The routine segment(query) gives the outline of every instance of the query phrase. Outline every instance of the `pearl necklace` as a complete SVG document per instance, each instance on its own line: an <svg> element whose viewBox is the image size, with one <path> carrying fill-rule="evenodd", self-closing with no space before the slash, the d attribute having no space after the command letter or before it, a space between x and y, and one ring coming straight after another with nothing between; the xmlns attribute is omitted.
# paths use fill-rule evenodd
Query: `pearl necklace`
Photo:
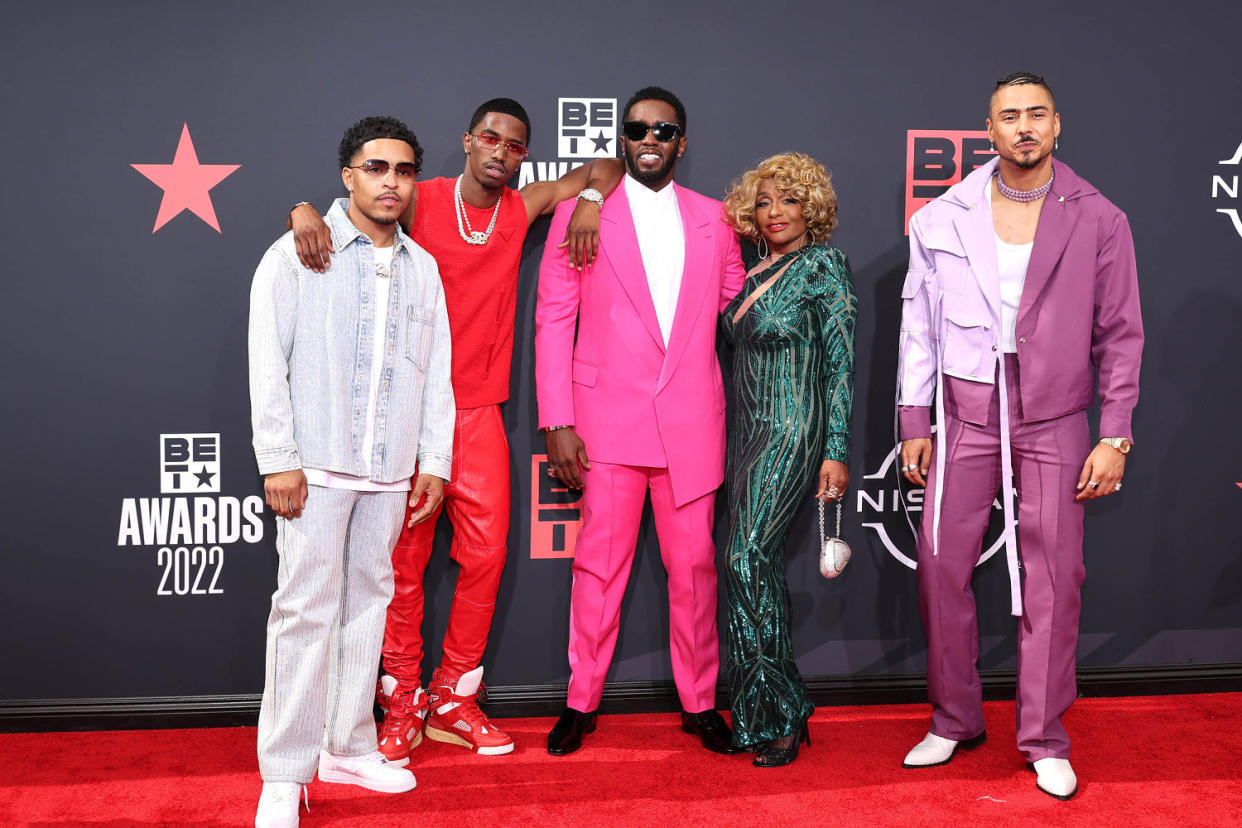
<svg viewBox="0 0 1242 828"><path fill-rule="evenodd" d="M1031 190L1018 190L1010 187L1005 184L998 168L994 173L999 191L1006 198L1013 201L1027 203L1035 201L1045 197L1050 192L1054 177L1054 171L1050 176L1049 180L1043 185Z"/></svg>
<svg viewBox="0 0 1242 828"><path fill-rule="evenodd" d="M488 240L496 225L501 199L497 200L490 223L485 232L473 230L470 225L461 194L461 183L463 175L459 175L456 181L454 193L455 199L455 209L459 234L463 240L472 245L484 245Z"/></svg>

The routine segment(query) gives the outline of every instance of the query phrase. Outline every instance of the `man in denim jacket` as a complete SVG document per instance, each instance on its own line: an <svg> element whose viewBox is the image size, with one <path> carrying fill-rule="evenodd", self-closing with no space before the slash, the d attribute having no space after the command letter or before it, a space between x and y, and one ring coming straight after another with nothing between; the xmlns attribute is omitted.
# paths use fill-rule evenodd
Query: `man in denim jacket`
<svg viewBox="0 0 1242 828"><path fill-rule="evenodd" d="M378 751L372 703L387 606L394 592L390 552L400 531L407 500L424 503L410 515L412 524L427 518L438 505L450 470L455 405L450 379L450 339L442 286L434 259L402 232L396 221L409 203L422 155L417 139L403 123L391 118L371 116L350 127L341 142L339 159L349 198L337 200L326 216L338 254L322 276L300 265L291 232L276 242L261 260L252 285L249 341L253 442L268 505L276 512L280 561L267 630L266 678L258 732L259 765L264 784L256 818L257 828L297 826L299 789L318 771L321 781L350 783L381 792L404 792L416 786L411 772L388 763Z"/></svg>

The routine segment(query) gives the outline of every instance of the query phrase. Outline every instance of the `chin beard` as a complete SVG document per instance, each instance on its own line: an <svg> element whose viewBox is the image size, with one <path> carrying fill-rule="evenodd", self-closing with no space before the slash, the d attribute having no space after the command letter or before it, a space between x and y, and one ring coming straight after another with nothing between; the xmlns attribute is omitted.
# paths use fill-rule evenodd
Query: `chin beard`
<svg viewBox="0 0 1242 828"><path fill-rule="evenodd" d="M1021 152L1017 154L1010 160L1016 166L1022 169L1031 169L1039 165L1047 155L1032 151L1023 153Z"/></svg>
<svg viewBox="0 0 1242 828"><path fill-rule="evenodd" d="M625 156L626 167L630 175L641 184L648 185L658 183L666 177L675 165L675 157L671 157L658 167L650 170L643 170L637 164L635 158L627 152Z"/></svg>

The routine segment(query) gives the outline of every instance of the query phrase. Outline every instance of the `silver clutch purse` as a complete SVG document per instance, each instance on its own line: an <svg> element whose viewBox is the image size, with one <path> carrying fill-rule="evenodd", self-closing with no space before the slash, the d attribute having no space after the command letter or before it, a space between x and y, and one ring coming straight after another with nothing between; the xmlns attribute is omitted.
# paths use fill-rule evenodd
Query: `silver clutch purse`
<svg viewBox="0 0 1242 828"><path fill-rule="evenodd" d="M851 551L849 545L840 537L842 508L841 500L836 501L836 518L835 537L828 537L825 532L824 517L824 503L822 499L818 501L820 537L821 542L819 562L820 574L829 579L836 578L843 570L851 558Z"/></svg>

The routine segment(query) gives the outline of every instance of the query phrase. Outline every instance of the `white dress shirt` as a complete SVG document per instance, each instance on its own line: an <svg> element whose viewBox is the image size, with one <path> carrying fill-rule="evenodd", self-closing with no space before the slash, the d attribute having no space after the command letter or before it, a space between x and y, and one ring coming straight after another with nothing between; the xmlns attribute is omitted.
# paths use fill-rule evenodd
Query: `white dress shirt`
<svg viewBox="0 0 1242 828"><path fill-rule="evenodd" d="M667 347L675 314L683 274L685 255L684 229L674 187L671 183L659 191L654 191L637 181L627 173L623 179L626 195L629 201L646 277L664 342Z"/></svg>

